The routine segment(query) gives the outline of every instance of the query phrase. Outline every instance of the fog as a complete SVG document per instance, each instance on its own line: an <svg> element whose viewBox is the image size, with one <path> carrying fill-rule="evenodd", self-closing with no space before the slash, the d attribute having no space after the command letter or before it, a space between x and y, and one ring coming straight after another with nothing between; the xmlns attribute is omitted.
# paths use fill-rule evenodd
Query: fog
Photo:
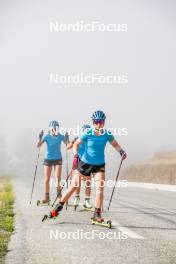
<svg viewBox="0 0 176 264"><path fill-rule="evenodd" d="M128 159L126 166L149 158L154 154L160 151L167 151L176 149L175 132L176 125L175 118L176 80L175 67L176 55L175 51L176 43L175 25L176 19L175 14L176 2L172 1L141 0L135 1L116 0L102 1L95 0L83 1L58 1L0 0L0 122L1 128L0 151L1 155L0 166L1 171L11 170L9 171L30 175L34 169L37 153L35 142L41 129L48 130L49 120L57 119L62 127L73 127L83 123L90 123L92 112L97 109L102 109L106 113L107 119L106 126L116 128L127 128L128 132L126 136L120 135L115 137L128 153ZM61 75L73 75L79 73L89 74L96 73L105 75L126 75L129 83L123 84L61 84L49 83L49 77L51 73ZM126 24L128 30L123 32L50 32L50 21L56 21L60 23L69 23L99 21L103 23ZM107 147L107 163L115 166L119 158L116 152ZM65 151L63 146L63 156ZM43 157L42 151L41 162Z"/></svg>

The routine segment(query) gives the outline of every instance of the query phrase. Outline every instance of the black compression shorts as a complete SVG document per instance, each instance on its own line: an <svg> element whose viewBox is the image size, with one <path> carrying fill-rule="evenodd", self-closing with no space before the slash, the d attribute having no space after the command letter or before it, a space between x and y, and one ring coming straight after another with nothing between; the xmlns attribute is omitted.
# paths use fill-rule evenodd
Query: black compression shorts
<svg viewBox="0 0 176 264"><path fill-rule="evenodd" d="M54 160L44 159L43 165L51 167L54 166L58 165L62 165L62 159L58 159Z"/></svg>
<svg viewBox="0 0 176 264"><path fill-rule="evenodd" d="M101 172L105 172L105 163L100 165L93 165L85 163L81 160L80 160L78 164L78 168L77 169L81 174L85 176L89 176L94 173Z"/></svg>

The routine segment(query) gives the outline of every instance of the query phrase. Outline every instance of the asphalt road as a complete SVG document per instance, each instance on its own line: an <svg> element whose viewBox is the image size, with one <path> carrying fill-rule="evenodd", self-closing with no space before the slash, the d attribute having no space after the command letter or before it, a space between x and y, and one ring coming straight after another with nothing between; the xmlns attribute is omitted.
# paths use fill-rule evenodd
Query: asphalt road
<svg viewBox="0 0 176 264"><path fill-rule="evenodd" d="M104 218L112 220L113 227L111 230L98 226L91 225L91 212L74 212L72 207L68 207L68 211L64 210L57 220L49 220L43 223L41 222L42 216L51 209L48 207L36 207L36 200L42 196L42 182L38 181L36 183L32 206L29 205L29 201L32 181L28 179L17 178L13 180L15 189L16 199L15 210L16 212L15 231L9 244L9 252L6 258L6 264L49 264L58 264L85 263L83 264L100 263L118 263L123 264L134 263L153 264L176 263L176 193L172 192L151 190L142 188L127 187L116 189L111 209L107 213L107 201L110 195L110 189L106 189L105 195L106 201L104 205ZM54 191L52 188L53 194L54 198Z"/></svg>

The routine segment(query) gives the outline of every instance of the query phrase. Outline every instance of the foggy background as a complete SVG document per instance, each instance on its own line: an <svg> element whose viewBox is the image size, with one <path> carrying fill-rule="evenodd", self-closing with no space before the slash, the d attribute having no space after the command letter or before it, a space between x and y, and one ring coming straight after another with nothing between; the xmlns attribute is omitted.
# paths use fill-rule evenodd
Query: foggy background
<svg viewBox="0 0 176 264"><path fill-rule="evenodd" d="M50 120L57 119L62 127L73 127L83 123L90 123L92 112L97 109L101 109L105 111L107 118L106 127L128 128L128 136L115 137L128 153L126 166L149 158L154 154L161 151L176 150L175 133L176 124L175 119L176 108L175 104L176 94L175 86L176 82L175 65L176 57L175 48L176 44L175 23L176 19L175 14L176 1L139 0L135 1L116 0L102 1L95 0L83 1L58 1L0 0L0 122L0 167L1 171L31 176L33 172L37 155L35 144L38 134L42 128L47 131ZM49 84L49 73L55 73L63 75L75 74L80 71L86 74L98 73L106 75L128 75L128 84L114 85L89 85L85 84L73 85ZM128 32L54 32L50 33L49 22L56 21L63 23L75 23L81 20L85 22L98 21L105 24L111 23L128 25ZM116 168L119 161L118 153L108 147L106 152L109 173ZM65 150L63 146L63 159L65 159ZM43 158L43 152L41 153L40 166ZM69 156L70 162L72 156L71 151Z"/></svg>

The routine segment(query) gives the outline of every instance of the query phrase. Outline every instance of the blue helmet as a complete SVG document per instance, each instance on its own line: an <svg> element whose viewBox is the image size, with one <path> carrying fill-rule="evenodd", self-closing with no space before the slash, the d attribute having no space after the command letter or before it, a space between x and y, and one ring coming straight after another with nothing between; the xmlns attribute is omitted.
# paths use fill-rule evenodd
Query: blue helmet
<svg viewBox="0 0 176 264"><path fill-rule="evenodd" d="M91 127L91 126L87 124L83 124L81 127L82 132L83 132L87 129L90 129Z"/></svg>
<svg viewBox="0 0 176 264"><path fill-rule="evenodd" d="M52 121L49 123L49 127L51 127L55 129L57 128L55 127L59 127L59 123L56 121Z"/></svg>
<svg viewBox="0 0 176 264"><path fill-rule="evenodd" d="M98 110L94 112L92 116L92 120L95 121L105 121L106 117L104 112L100 110Z"/></svg>

